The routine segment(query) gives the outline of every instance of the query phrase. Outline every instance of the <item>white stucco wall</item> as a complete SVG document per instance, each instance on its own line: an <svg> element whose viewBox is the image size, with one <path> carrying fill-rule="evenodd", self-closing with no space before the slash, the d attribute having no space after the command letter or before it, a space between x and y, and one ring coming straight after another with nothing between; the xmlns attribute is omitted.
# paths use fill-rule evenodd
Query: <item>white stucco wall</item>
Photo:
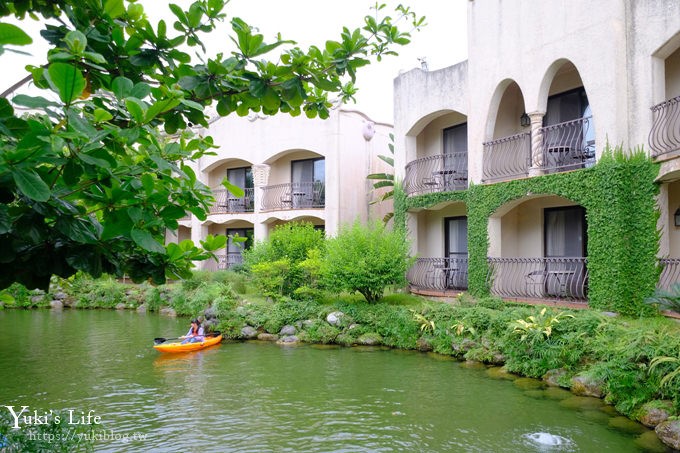
<svg viewBox="0 0 680 453"><path fill-rule="evenodd" d="M336 234L341 224L353 222L356 218L365 223L370 218L381 218L390 206L370 208L372 185L366 178L369 173L392 170L377 158L379 154L389 155L388 143L392 126L387 124L375 124L363 113L341 108L332 110L330 118L325 120L280 115L264 118L244 118L233 115L215 121L206 133L212 136L218 148L215 156L205 156L193 165L202 182L211 187L218 187L228 168L253 166L254 180L260 175L264 186L291 182L291 161L319 157L325 159L325 207L316 209L293 209L271 212L261 212L257 180L256 187L255 212L210 215L202 222L195 218L183 222L190 230L193 241L201 240L208 234L224 234L226 228L254 228L256 241L264 239L275 225L294 220L302 220L324 226L329 235ZM262 165L267 170L260 173L255 168Z"/></svg>

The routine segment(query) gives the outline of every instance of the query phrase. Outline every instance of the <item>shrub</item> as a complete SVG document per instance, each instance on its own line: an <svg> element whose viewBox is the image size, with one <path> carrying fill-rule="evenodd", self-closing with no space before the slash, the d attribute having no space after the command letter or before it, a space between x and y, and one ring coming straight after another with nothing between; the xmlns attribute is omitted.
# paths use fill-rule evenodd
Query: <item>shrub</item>
<svg viewBox="0 0 680 453"><path fill-rule="evenodd" d="M322 273L326 287L339 291L360 292L367 301L372 303L381 298L387 286L405 284L405 273L411 265L411 261L408 256L409 245L402 231L388 231L380 222L367 226L362 226L358 221L352 225L341 228L337 237L328 240L326 246L326 255L322 269Z"/></svg>
<svg viewBox="0 0 680 453"><path fill-rule="evenodd" d="M295 289L304 285L310 285L310 275L300 263L308 259L310 250L324 250L324 233L308 223L297 223L293 222L277 226L266 241L258 242L250 249L243 252L244 266L255 276L256 280L261 277L260 284L264 284L267 291L271 293L290 296L294 294ZM281 281L272 281L274 270L267 267L265 263L275 263L279 267ZM282 268L282 261L286 261L290 264L287 269Z"/></svg>

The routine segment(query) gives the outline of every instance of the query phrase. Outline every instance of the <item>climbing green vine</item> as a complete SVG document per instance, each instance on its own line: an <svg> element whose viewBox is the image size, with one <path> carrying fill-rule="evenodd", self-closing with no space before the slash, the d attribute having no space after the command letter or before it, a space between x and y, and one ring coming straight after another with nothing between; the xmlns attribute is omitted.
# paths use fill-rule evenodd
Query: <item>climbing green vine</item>
<svg viewBox="0 0 680 453"><path fill-rule="evenodd" d="M587 246L589 303L590 307L632 315L647 314L653 312L642 300L653 293L659 274L656 257L659 241L657 228L658 210L655 202L660 188L655 181L659 167L639 149L627 155L619 148L614 150L607 149L595 167L576 171L553 174L487 185L471 185L467 191L426 194L407 198L402 191L395 194L395 224L405 225L407 210L418 208L427 208L442 202L462 201L466 203L468 219L468 250L469 256L468 279L469 291L479 296L488 293L487 283L488 220L498 209L510 202L538 195L556 195L572 201L586 208L588 242Z"/></svg>

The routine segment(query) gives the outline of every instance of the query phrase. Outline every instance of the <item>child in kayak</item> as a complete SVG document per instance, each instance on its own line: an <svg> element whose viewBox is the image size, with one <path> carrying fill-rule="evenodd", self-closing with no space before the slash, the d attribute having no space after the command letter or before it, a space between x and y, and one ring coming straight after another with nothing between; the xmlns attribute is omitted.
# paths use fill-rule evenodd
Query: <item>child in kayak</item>
<svg viewBox="0 0 680 453"><path fill-rule="evenodd" d="M199 320L194 318L191 322L191 326L188 332L185 336L179 338L183 338L182 344L200 342L204 341L204 330Z"/></svg>

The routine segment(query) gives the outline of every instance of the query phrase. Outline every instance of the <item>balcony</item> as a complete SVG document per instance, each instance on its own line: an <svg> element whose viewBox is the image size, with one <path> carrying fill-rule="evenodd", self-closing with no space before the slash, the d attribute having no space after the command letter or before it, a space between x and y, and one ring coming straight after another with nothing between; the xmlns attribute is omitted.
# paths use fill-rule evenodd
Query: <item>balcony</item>
<svg viewBox="0 0 680 453"><path fill-rule="evenodd" d="M254 212L254 188L245 188L243 197L236 197L228 191L221 189L212 191L216 201L209 209L209 214L224 214Z"/></svg>
<svg viewBox="0 0 680 453"><path fill-rule="evenodd" d="M653 115L653 123L649 138L649 143L651 150L652 157L659 157L674 151L680 150L680 95L671 99L656 105L651 108Z"/></svg>
<svg viewBox="0 0 680 453"><path fill-rule="evenodd" d="M482 182L496 181L528 176L528 173L531 162L531 133L522 133L511 136L484 143L483 146L483 171Z"/></svg>
<svg viewBox="0 0 680 453"><path fill-rule="evenodd" d="M243 263L242 254L241 250L236 252L229 252L222 254L217 254L216 256L217 260L210 260L206 261L203 270L214 271L222 270L226 270L230 268L235 265L239 265Z"/></svg>
<svg viewBox="0 0 680 453"><path fill-rule="evenodd" d="M581 257L568 257L564 258L488 258L489 268L487 280L492 294L507 299L587 302L588 283L587 258Z"/></svg>
<svg viewBox="0 0 680 453"><path fill-rule="evenodd" d="M680 258L667 258L663 259L659 259L659 265L661 268L661 272L657 286L658 289L667 290L671 290L673 286L680 283Z"/></svg>
<svg viewBox="0 0 680 453"><path fill-rule="evenodd" d="M280 184L263 187L263 197L261 206L263 211L269 211L298 209L325 208L325 183L318 181L314 182L300 182Z"/></svg>
<svg viewBox="0 0 680 453"><path fill-rule="evenodd" d="M468 263L468 258L419 258L407 273L407 279L411 287L424 290L445 291L450 289L455 290L463 290L467 289Z"/></svg>
<svg viewBox="0 0 680 453"><path fill-rule="evenodd" d="M589 167L595 164L595 150L594 131L592 127L592 116L547 126L539 129L542 144L540 153L535 157L534 166L548 173L560 172Z"/></svg>
<svg viewBox="0 0 680 453"><path fill-rule="evenodd" d="M468 186L467 159L467 152L458 152L454 153L431 156L415 160L407 164L405 171L404 187L407 196L427 193L466 190Z"/></svg>

